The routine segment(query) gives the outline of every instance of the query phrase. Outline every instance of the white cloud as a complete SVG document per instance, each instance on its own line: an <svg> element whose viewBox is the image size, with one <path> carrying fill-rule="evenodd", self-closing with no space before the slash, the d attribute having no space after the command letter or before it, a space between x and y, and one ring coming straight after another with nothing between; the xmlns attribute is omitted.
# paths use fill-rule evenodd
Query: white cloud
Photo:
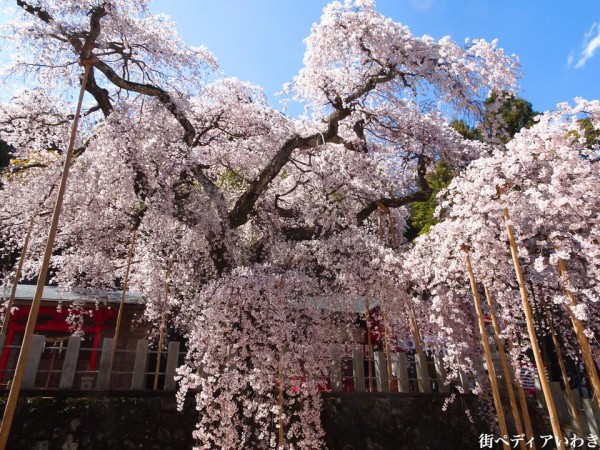
<svg viewBox="0 0 600 450"><path fill-rule="evenodd" d="M576 68L583 68L589 59L593 57L598 49L600 49L600 23L593 23L589 31L584 36L583 43L580 51L574 66ZM568 58L567 62L569 66L572 66L575 59L572 53Z"/></svg>
<svg viewBox="0 0 600 450"><path fill-rule="evenodd" d="M433 5L433 0L411 0L412 5L417 9L423 11L430 9Z"/></svg>

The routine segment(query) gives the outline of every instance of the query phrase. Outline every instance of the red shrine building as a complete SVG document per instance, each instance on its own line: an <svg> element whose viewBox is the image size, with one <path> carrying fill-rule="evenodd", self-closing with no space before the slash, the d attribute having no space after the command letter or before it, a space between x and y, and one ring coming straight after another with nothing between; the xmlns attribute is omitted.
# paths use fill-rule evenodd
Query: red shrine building
<svg viewBox="0 0 600 450"><path fill-rule="evenodd" d="M103 338L110 338L114 336L118 311L121 300L122 291L111 291L61 292L57 287L46 286L43 293L42 301L35 330L35 334L44 336L45 344L41 357L39 369L46 374L46 380L38 380L37 385L43 387L51 387L58 383L59 370L53 368L60 368L60 360L64 355L69 337L78 329L82 337L78 366L78 371L97 371ZM0 346L2 350L0 358L0 385L6 386L13 375L36 286L20 284L17 288L13 312L9 318L4 337L0 336ZM127 293L120 337L120 347L135 349L136 342L145 337L145 327L132 325L143 311L143 307L140 294ZM76 386L81 387L81 382L76 381ZM8 293L4 292L3 297L8 298Z"/></svg>

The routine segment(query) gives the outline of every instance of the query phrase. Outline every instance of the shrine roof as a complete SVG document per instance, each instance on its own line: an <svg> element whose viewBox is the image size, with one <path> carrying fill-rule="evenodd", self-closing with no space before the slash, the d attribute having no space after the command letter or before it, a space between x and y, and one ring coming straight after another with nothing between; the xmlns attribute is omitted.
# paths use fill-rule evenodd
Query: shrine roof
<svg viewBox="0 0 600 450"><path fill-rule="evenodd" d="M70 302L96 302L94 301L113 303L120 303L123 291L116 290L82 289L66 290L62 290L55 286L45 286L42 298L42 301L61 302L61 301ZM18 284L15 299L18 300L32 300L36 291L36 286L32 285ZM143 300L142 294L135 292L127 292L125 298L125 303L132 304L141 304ZM5 298L10 297L10 287L0 288L0 295Z"/></svg>

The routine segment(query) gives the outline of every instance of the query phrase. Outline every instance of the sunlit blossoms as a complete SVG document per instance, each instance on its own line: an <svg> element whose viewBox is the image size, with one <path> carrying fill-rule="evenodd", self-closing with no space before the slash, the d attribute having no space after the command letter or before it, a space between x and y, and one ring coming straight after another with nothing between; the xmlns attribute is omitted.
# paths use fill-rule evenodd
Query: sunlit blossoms
<svg viewBox="0 0 600 450"><path fill-rule="evenodd" d="M504 147L464 139L447 123L452 116L480 117L489 92L516 92L517 61L493 43L475 39L461 46L449 38L414 37L408 28L381 15L372 1L331 2L307 38L304 66L287 87L289 98L304 102L306 114L299 118L289 117L269 105L260 89L237 79L220 77L214 57L205 49L187 48L168 18L149 14L146 1L16 1L14 20L2 29L20 55L7 70L13 81L28 83L11 101L0 105L0 138L15 147L14 161L2 175L0 197L2 256L18 254L30 219L35 218L32 241L23 276L30 279L37 274L73 109L64 96L79 84L80 61L93 61L84 111L52 263L52 281L62 287L122 288L129 248L135 235L129 289L144 294L147 321L158 331L163 316L189 343L186 364L179 369L180 399L193 389L200 417L195 435L199 448L275 448L278 423L282 419L288 448L323 449L319 388L327 374L332 348L348 339L346 331L370 301L384 314L387 328L395 336L406 335L410 316L444 353L452 377L462 371L479 376L482 370L477 333L468 303L468 286L460 244L469 243L478 276L488 284L501 308L505 334L518 337L520 313L503 233L502 206L495 187L504 185L529 280L555 304L564 304L563 287L568 285L581 301L574 311L593 335L597 330L598 230L597 226L599 181L594 152L585 147L577 120L581 114L599 122L599 103L579 101L575 107L561 105ZM427 178L441 160L459 174L442 198L441 223L413 245L403 238L411 203L427 200L433 192ZM568 277L557 278L557 257L567 261Z"/></svg>
<svg viewBox="0 0 600 450"><path fill-rule="evenodd" d="M432 293L430 320L450 324L444 339L469 351L472 332L465 334L462 329L464 318L456 313L463 302L470 302L461 245L468 244L478 280L490 289L502 315L505 335L522 344L522 349L514 348L513 357L522 357L529 345L524 336L522 305L508 249L503 208L508 208L517 239L518 249L533 307L542 314L549 309L572 357L579 358L572 325L569 321L569 310L585 325L588 338L596 338L598 331L597 305L600 288L598 281L599 224L597 218L600 205L595 194L600 186L600 169L597 163L598 147L588 148L581 124L581 118L589 119L597 130L600 123L600 106L599 102L577 99L575 106L561 103L555 111L542 114L532 128L523 130L504 148L498 149L490 156L473 161L440 197L442 206L439 213L444 220L427 235L419 239L409 259L413 266L420 260L428 260L432 263L413 273L422 290ZM578 304L568 306L570 301L566 293L567 289L575 294ZM568 270L560 274L559 263L562 258ZM544 335L548 330L540 329Z"/></svg>

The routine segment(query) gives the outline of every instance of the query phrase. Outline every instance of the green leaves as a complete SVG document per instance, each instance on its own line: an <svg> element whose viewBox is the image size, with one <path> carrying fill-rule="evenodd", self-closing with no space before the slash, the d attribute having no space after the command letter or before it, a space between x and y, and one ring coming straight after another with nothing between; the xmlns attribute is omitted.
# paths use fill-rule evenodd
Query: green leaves
<svg viewBox="0 0 600 450"><path fill-rule="evenodd" d="M435 172L428 174L426 178L429 185L433 191L430 197L427 201L414 203L410 206L410 210L411 216L406 234L407 239L411 240L422 234L426 234L432 226L438 223L435 213L437 202L436 198L437 194L448 186L454 177L454 173L452 169L442 161L438 161Z"/></svg>

